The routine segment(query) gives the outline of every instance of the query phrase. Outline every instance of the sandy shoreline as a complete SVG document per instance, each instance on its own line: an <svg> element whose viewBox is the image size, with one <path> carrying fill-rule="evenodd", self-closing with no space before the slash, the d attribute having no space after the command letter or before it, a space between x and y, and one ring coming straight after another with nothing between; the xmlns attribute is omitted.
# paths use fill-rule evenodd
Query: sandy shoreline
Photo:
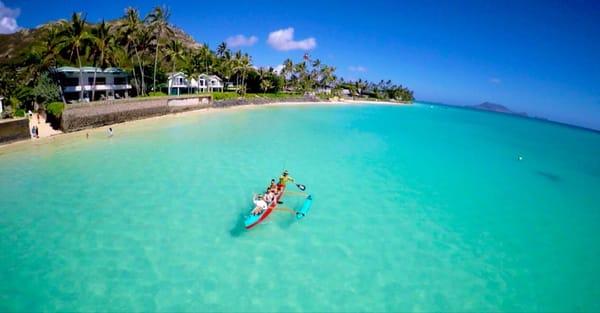
<svg viewBox="0 0 600 313"><path fill-rule="evenodd" d="M262 104L250 104L226 107L218 108L207 108L151 117L92 128L66 133L59 133L52 136L36 139L19 141L6 144L0 146L0 155L27 147L43 145L50 143L67 141L72 138L84 138L88 135L91 136L101 134L106 134L109 127L111 127L116 130L123 127L129 127L137 125L141 126L148 123L153 123L159 120L180 118L200 114L205 114L214 112L242 110L263 107L300 106L333 105L339 106L350 105L382 105L401 106L412 105L407 103L402 103L382 101L345 100L343 101L329 101L307 102L277 102Z"/></svg>

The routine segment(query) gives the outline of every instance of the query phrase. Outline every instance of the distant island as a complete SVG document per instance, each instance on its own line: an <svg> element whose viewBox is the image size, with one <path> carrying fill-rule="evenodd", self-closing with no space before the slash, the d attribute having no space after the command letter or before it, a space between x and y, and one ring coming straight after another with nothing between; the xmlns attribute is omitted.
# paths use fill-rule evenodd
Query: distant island
<svg viewBox="0 0 600 313"><path fill-rule="evenodd" d="M486 111L490 111L495 112L521 116L528 117L528 114L524 112L517 112L513 111L505 106L498 104L490 102L484 102L482 103L477 105L473 105L465 106L468 108Z"/></svg>

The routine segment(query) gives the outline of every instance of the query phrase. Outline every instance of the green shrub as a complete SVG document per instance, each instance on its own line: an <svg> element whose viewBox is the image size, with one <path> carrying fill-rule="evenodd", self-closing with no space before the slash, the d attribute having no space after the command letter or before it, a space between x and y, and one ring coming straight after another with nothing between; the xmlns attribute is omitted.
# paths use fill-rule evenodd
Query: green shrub
<svg viewBox="0 0 600 313"><path fill-rule="evenodd" d="M166 96L168 95L163 92L157 91L159 92L149 92L148 95L150 97L159 97Z"/></svg>
<svg viewBox="0 0 600 313"><path fill-rule="evenodd" d="M49 115L59 120L64 110L64 103L62 102L51 102L53 103L49 103L46 107L46 110Z"/></svg>
<svg viewBox="0 0 600 313"><path fill-rule="evenodd" d="M212 92L213 100L220 100L235 99L239 97L239 95L235 92L214 92L213 94Z"/></svg>
<svg viewBox="0 0 600 313"><path fill-rule="evenodd" d="M25 115L25 110L21 108L19 108L15 110L14 116L17 117L24 117Z"/></svg>

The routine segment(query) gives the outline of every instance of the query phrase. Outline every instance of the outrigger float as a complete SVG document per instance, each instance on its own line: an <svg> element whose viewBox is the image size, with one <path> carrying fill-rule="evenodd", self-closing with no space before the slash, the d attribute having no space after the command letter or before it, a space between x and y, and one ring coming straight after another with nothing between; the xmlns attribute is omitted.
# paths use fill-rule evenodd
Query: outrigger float
<svg viewBox="0 0 600 313"><path fill-rule="evenodd" d="M244 219L244 224L246 229L251 229L262 222L274 211L278 209L277 207L280 201L283 197L287 187L283 185L280 192L268 206L266 209L259 214L252 214L252 209L250 212ZM313 199L312 195L308 194L305 199L303 205L300 210L295 211L290 209L285 208L291 211L295 214L297 220L301 219L307 215L312 205ZM304 191L306 187L300 184L295 184L300 190Z"/></svg>

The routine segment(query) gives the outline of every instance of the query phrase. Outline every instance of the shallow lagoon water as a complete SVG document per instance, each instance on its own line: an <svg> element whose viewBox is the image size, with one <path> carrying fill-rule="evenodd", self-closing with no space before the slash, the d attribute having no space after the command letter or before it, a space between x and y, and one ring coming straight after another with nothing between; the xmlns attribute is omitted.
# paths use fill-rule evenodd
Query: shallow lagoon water
<svg viewBox="0 0 600 313"><path fill-rule="evenodd" d="M600 310L600 272L600 134L542 122L495 114L419 104L405 107L371 105L263 107L177 116L116 126L113 139L96 130L86 141L84 134L76 138L0 152L0 311L596 311ZM249 210L252 192L258 192L285 167L316 199L309 215L298 223L290 213L278 212L248 233L241 225L241 217ZM284 206L299 207L301 199L287 196Z"/></svg>

